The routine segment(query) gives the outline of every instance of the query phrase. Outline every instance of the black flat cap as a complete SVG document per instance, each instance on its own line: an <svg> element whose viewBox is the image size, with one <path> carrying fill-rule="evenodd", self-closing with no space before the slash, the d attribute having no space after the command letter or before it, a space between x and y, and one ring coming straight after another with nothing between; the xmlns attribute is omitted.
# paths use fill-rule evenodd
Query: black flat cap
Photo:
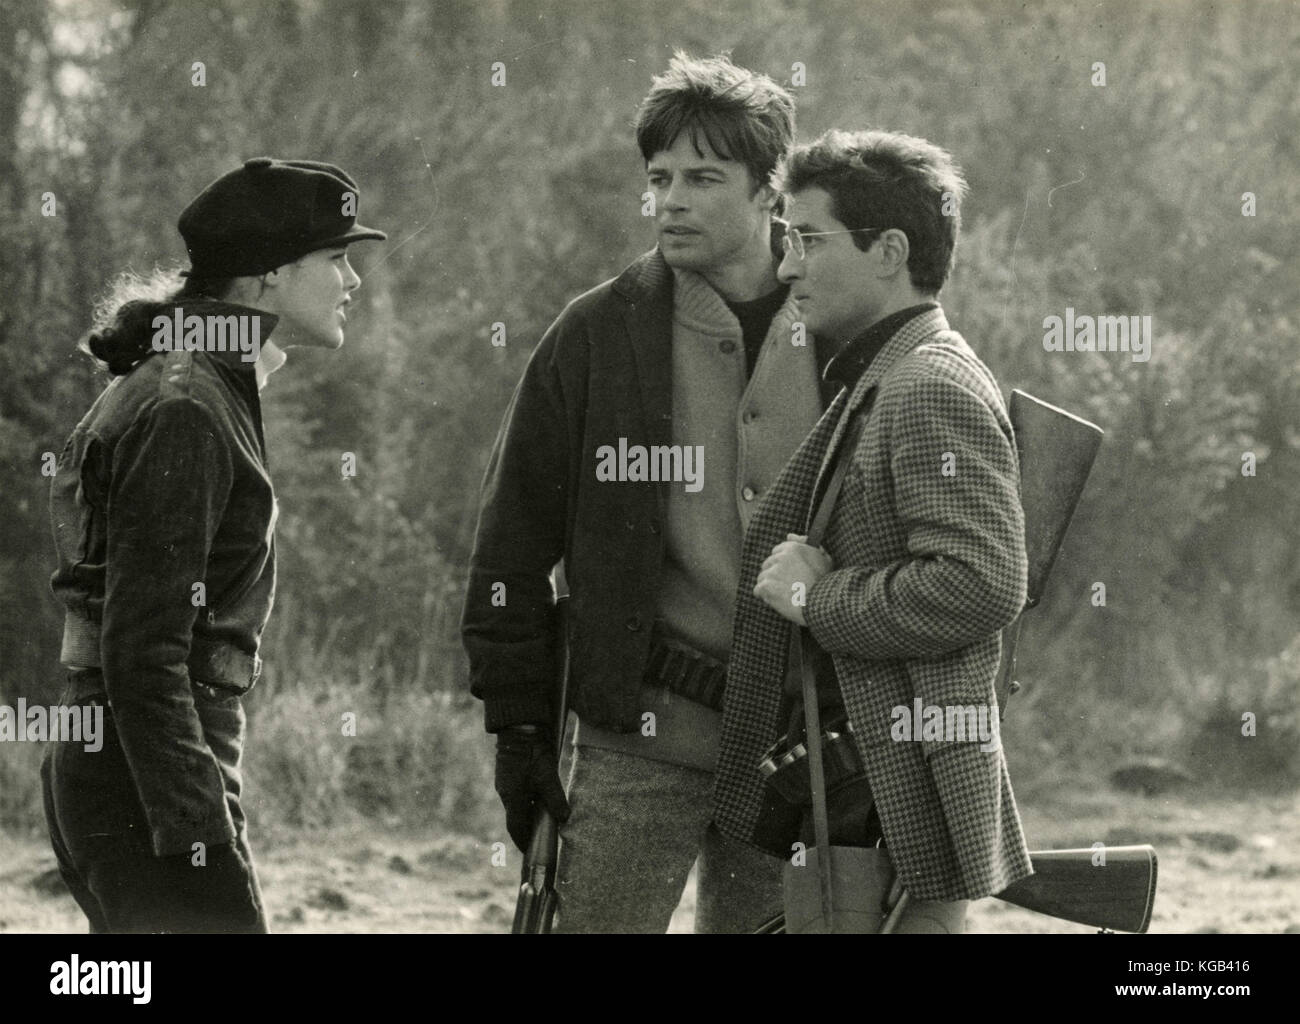
<svg viewBox="0 0 1300 1024"><path fill-rule="evenodd" d="M177 224L193 264L187 274L196 277L232 277L262 274L316 251L366 239L385 240L386 233L355 223L359 193L357 185L343 170L330 164L308 161L285 161L259 156L215 180L184 209Z"/></svg>

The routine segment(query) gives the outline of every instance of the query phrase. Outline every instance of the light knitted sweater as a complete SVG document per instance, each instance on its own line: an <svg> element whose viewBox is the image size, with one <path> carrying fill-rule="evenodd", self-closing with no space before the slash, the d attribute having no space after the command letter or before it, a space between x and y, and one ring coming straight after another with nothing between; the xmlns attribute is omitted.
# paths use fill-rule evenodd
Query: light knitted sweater
<svg viewBox="0 0 1300 1024"><path fill-rule="evenodd" d="M672 445L703 447L703 487L691 492L680 482L669 483L665 531L666 555L656 622L663 632L723 661L728 657L734 600L739 580L743 532L758 504L822 413L813 344L794 345L797 306L791 298L776 312L748 382L741 325L721 297L699 274L678 270L674 272L674 317L672 337ZM625 735L580 725L577 742L713 771L721 718L718 712L661 688L642 687L644 710L653 714L653 727Z"/></svg>

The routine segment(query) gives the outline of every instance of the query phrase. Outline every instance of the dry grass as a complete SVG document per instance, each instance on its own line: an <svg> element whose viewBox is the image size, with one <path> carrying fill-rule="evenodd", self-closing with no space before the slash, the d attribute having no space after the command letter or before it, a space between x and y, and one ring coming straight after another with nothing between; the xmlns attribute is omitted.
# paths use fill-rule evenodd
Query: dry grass
<svg viewBox="0 0 1300 1024"><path fill-rule="evenodd" d="M508 930L518 878L519 855L509 843L491 780L491 747L476 703L463 696L376 684L355 664L339 674L337 659L301 654L294 677L273 675L248 698L250 723L245 765L245 806L274 931L294 932L488 932ZM1014 705L1003 734L1029 843L1035 849L1152 843L1160 855L1160 881L1151 931L1300 932L1300 799L1284 773L1257 774L1252 787L1233 783L1263 747L1246 745L1230 730L1183 740L1174 720L1092 700L1067 707L1026 700ZM41 814L38 772L41 745L6 743L0 754L0 931L81 931L85 920L55 879ZM1105 782L1108 773L1127 755L1178 755L1218 784L1153 798L1117 793ZM1090 931L987 899L972 907L970 930L977 933ZM689 931L694 907L693 880L673 922L673 931ZM493 843L506 842L506 865L493 864ZM345 716L355 716L355 736L345 733Z"/></svg>
<svg viewBox="0 0 1300 1024"><path fill-rule="evenodd" d="M1021 807L1031 846L1038 848L1088 846L1096 840L1115 845L1150 841L1160 856L1159 883L1151 932L1300 932L1300 797L1214 794L1159 798L1121 796L1076 784L1072 788L1040 793ZM383 828L365 823L268 835L254 832L253 841L273 930L281 932L501 932L509 929L519 872L520 856L509 846L504 867L493 864L493 843L505 840L499 823L476 838L439 829ZM0 931L82 932L85 924L70 896L48 890L54 857L39 838L0 837ZM973 933L1060 933L1092 931L989 899L973 905L968 929ZM691 886L673 922L673 931L689 931L694 897Z"/></svg>

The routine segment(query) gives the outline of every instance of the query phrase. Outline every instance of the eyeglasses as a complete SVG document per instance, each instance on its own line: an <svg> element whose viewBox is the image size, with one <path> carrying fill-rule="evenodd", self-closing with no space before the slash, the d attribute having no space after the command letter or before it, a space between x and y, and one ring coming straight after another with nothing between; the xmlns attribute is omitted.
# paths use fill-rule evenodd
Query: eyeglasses
<svg viewBox="0 0 1300 1024"><path fill-rule="evenodd" d="M802 232L792 227L788 227L782 240L783 250L787 253L793 252L801 261L806 257L806 249L803 239L846 233L874 232L878 233L888 229L876 227L817 232Z"/></svg>

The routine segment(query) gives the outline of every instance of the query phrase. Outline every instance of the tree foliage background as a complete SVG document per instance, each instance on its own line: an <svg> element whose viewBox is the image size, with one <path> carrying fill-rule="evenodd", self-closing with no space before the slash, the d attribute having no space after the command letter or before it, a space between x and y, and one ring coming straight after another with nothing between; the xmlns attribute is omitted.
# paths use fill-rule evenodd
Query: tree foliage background
<svg viewBox="0 0 1300 1024"><path fill-rule="evenodd" d="M1300 474L1296 324L1300 17L1291 2L880 2L876 0L680 0L673 2L234 0L6 0L0 7L0 206L7 229L0 255L0 694L57 695L61 617L47 587L53 559L41 454L56 451L105 380L74 347L94 299L119 270L185 261L174 219L211 178L257 154L339 163L362 184L361 219L389 231L390 242L356 251L363 284L342 351L293 354L263 395L280 508L281 583L255 715L294 697L323 714L339 692L405 719L417 695L440 723L472 721L456 624L486 454L530 349L568 300L618 271L654 240L639 208L644 172L628 127L636 106L675 48L732 56L790 85L797 61L800 140L830 127L889 127L932 138L955 153L972 183L956 274L943 295L950 318L1000 378L1098 422L1108 434L1043 604L1026 619L1018 697L1005 730L1011 752L1042 772L1105 763L1113 754L1177 753L1208 778L1230 772L1293 775L1300 738L1300 563L1295 510ZM1043 317L1076 312L1154 317L1153 357L1043 351ZM474 728L458 729L337 761L332 786L425 770L437 745L480 748ZM440 790L441 812L454 818L468 796ZM311 778L289 742L279 767ZM1243 712L1259 716L1256 743L1240 737ZM341 477L341 452L357 453L358 477ZM495 322L507 325L504 349L488 341ZM505 87L490 84L495 61L506 66ZM1245 452L1258 458L1257 476L1242 475ZM1106 606L1091 603L1094 582L1106 584ZM206 85L192 85L194 61L205 63ZM43 194L54 193L57 215L42 216Z"/></svg>

